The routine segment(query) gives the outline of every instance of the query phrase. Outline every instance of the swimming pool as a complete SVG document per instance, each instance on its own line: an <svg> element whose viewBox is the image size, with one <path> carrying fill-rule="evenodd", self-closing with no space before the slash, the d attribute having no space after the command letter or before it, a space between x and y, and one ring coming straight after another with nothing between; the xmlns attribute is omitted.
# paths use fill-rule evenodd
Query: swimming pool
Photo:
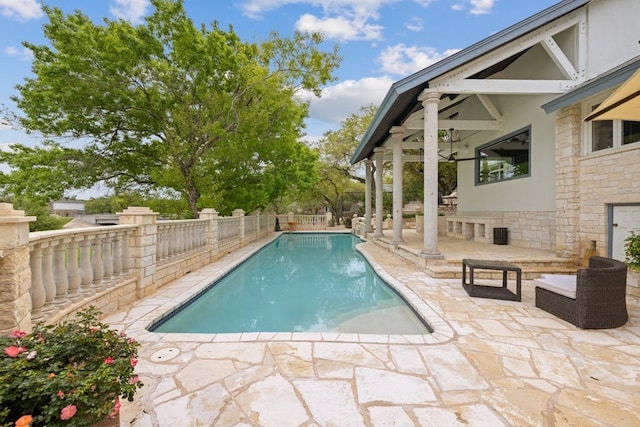
<svg viewBox="0 0 640 427"><path fill-rule="evenodd" d="M267 245L233 270L151 327L153 332L181 333L293 332L332 332L386 334L427 334L431 331L398 294L381 279L355 248L362 239L350 234L308 233L286 233Z"/></svg>

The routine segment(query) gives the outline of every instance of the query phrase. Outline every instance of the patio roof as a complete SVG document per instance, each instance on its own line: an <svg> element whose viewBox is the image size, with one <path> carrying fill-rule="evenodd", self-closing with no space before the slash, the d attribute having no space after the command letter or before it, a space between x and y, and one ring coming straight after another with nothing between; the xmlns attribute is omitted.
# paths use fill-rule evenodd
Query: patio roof
<svg viewBox="0 0 640 427"><path fill-rule="evenodd" d="M640 55L618 66L579 85L573 89L551 101L542 105L542 107L547 114L574 104L627 81L640 67Z"/></svg>
<svg viewBox="0 0 640 427"><path fill-rule="evenodd" d="M466 48L461 51L438 62L393 84L381 104L372 122L351 159L351 163L354 164L367 158L372 154L374 148L382 145L388 136L389 129L394 126L398 126L410 114L422 108L417 98L423 90L429 87L429 81L434 79L481 56L486 54L587 4L590 0L564 0L556 4ZM497 71L496 67L506 68L515 58L510 58L490 67L493 73ZM474 78L485 78L479 75Z"/></svg>

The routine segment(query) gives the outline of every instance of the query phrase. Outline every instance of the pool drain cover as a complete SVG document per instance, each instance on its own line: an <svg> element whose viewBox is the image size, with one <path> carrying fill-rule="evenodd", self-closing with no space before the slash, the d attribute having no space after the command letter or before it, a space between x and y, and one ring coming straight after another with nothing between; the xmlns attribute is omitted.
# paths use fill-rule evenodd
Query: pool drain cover
<svg viewBox="0 0 640 427"><path fill-rule="evenodd" d="M162 362L170 360L176 357L181 351L177 348L173 347L169 347L155 352L151 357L152 362Z"/></svg>

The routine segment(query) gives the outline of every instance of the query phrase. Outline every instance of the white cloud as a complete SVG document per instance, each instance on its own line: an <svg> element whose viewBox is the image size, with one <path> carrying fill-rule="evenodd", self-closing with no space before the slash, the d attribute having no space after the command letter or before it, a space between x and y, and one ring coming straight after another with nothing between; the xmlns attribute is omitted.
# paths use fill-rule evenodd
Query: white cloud
<svg viewBox="0 0 640 427"><path fill-rule="evenodd" d="M469 6L469 13L473 15L478 15L487 14L491 12L494 7L497 0L465 0L465 3L457 3L451 6L451 9L455 11L461 11L466 10Z"/></svg>
<svg viewBox="0 0 640 427"><path fill-rule="evenodd" d="M33 53L30 49L23 47L17 48L13 46L9 46L4 49L5 54L16 57L23 61L31 61L33 58Z"/></svg>
<svg viewBox="0 0 640 427"><path fill-rule="evenodd" d="M415 16L414 16L405 24L406 28L411 31L418 32L422 30L424 26L422 18Z"/></svg>
<svg viewBox="0 0 640 427"><path fill-rule="evenodd" d="M42 17L43 13L40 4L33 0L0 0L0 14L10 19L14 19L20 21L26 21L32 19L38 19Z"/></svg>
<svg viewBox="0 0 640 427"><path fill-rule="evenodd" d="M429 66L457 52L459 49L450 49L442 53L437 52L437 50L429 47L407 46L400 44L399 45L391 46L385 49L377 58L377 62L381 64L381 70L387 73L405 76L411 74Z"/></svg>
<svg viewBox="0 0 640 427"><path fill-rule="evenodd" d="M355 19L351 20L343 16L331 18L318 18L309 14L304 14L296 23L296 29L300 31L321 32L328 39L336 39L341 41L358 40L378 40L382 39L382 26L369 24L365 20L359 19Z"/></svg>
<svg viewBox="0 0 640 427"><path fill-rule="evenodd" d="M371 77L358 80L348 80L323 89L321 98L316 98L310 93L301 93L302 97L310 101L310 105L309 116L311 120L337 125L351 114L356 113L362 106L371 104L379 105L388 91L393 82L389 76L375 78Z"/></svg>
<svg viewBox="0 0 640 427"><path fill-rule="evenodd" d="M148 0L113 0L114 4L109 8L111 14L118 18L126 20L134 24L140 23L146 12L149 2Z"/></svg>
<svg viewBox="0 0 640 427"><path fill-rule="evenodd" d="M490 12L493 8L496 0L469 0L472 6L470 13L475 15L486 14Z"/></svg>

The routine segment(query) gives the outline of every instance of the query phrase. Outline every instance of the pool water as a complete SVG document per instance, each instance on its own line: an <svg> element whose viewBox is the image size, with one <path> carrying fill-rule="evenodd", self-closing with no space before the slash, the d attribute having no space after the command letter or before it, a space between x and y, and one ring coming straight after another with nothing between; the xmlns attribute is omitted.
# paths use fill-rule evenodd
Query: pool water
<svg viewBox="0 0 640 427"><path fill-rule="evenodd" d="M355 247L361 240L352 234L292 233L282 235L259 251L190 302L152 327L153 332L184 333L292 332L331 332L385 334L427 334L431 331L416 315L401 297L379 277Z"/></svg>

